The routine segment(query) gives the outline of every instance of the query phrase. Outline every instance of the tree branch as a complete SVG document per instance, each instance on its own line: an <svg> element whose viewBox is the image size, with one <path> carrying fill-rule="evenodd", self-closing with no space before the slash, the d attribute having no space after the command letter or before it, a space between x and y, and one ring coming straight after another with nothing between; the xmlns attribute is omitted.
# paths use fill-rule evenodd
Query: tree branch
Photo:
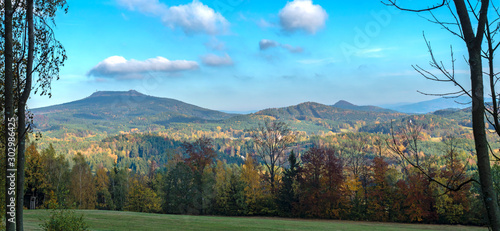
<svg viewBox="0 0 500 231"><path fill-rule="evenodd" d="M392 6L395 7L400 10L412 12L422 12L431 11L435 9L437 9L447 4L445 0L442 1L441 4L425 8L419 9L414 9L406 8L402 7L397 4L397 0L386 0L390 3L387 3L383 1L381 1L384 5L388 6Z"/></svg>

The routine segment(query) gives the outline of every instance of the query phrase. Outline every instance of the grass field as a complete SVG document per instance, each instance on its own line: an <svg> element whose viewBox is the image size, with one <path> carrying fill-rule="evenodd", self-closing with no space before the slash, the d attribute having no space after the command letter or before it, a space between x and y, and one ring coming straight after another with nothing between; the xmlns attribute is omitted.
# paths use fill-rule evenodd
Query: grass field
<svg viewBox="0 0 500 231"><path fill-rule="evenodd" d="M77 210L75 214L83 214L87 222L90 226L91 230L139 230L163 231L166 230L231 230L241 231L266 230L308 230L312 231L321 230L338 230L371 231L386 230L390 231L421 230L487 230L487 228L464 226L438 225L412 224L369 222L340 221L336 220L311 220L293 219L250 217L226 217L204 216L173 215L112 211L86 210ZM24 212L25 230L41 230L39 224L50 215L50 210L27 210Z"/></svg>

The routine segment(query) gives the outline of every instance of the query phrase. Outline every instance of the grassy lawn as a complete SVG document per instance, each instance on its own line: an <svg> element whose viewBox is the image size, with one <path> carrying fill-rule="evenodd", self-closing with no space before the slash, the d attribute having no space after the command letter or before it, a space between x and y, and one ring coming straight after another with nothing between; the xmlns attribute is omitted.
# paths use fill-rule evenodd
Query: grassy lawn
<svg viewBox="0 0 500 231"><path fill-rule="evenodd" d="M226 217L204 216L173 215L112 211L86 210L77 210L75 214L83 214L91 229L103 231L106 230L156 230L160 231L169 230L231 230L242 231L246 230L250 231L257 230L309 230L313 231L318 230L355 230L363 231L392 230L396 231L413 230L487 230L487 228L464 226L438 225L412 224L369 222L340 221L336 220L311 220L272 218L254 217ZM25 230L41 230L39 224L50 215L50 210L27 210L24 212Z"/></svg>

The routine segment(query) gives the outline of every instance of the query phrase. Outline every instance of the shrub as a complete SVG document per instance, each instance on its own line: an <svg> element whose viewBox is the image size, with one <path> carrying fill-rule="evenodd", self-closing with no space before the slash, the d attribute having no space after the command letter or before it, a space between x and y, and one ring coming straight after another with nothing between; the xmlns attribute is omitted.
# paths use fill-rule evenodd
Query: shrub
<svg viewBox="0 0 500 231"><path fill-rule="evenodd" d="M62 210L54 210L52 211L49 219L44 223L40 225L44 231L65 231L69 230L76 231L85 231L89 230L87 225L82 214L79 216L75 215L74 211L60 209Z"/></svg>

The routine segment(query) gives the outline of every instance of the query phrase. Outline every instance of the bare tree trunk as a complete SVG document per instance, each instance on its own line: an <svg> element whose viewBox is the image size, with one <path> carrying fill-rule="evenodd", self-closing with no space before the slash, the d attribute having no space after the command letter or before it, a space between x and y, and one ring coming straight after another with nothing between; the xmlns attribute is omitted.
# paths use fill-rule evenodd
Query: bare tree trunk
<svg viewBox="0 0 500 231"><path fill-rule="evenodd" d="M4 93L5 95L4 115L5 123L5 154L6 172L6 176L15 175L15 171L8 171L14 169L15 166L9 166L9 150L8 146L9 142L9 133L8 124L11 119L14 115L13 110L13 97L12 93L13 89L13 79L14 75L12 66L13 62L13 31L12 24L13 10L11 1L4 1L5 11L4 21L5 35L5 45L4 49L5 67ZM11 231L15 230L15 216L11 216L9 212L9 207L6 207L6 230ZM15 195L11 195L10 190L8 190L10 186L10 180L7 178L5 187L6 201L7 206L11 203L11 199L15 199ZM10 221L9 218L14 218Z"/></svg>
<svg viewBox="0 0 500 231"><path fill-rule="evenodd" d="M482 64L481 49L484 34L486 26L489 0L481 0L481 7L479 15L477 30L475 35L466 5L464 0L454 0L455 5L462 29L468 50L472 92L472 116L473 130L477 159L477 163L480 180L483 199L486 208L491 229L496 231L500 231L500 213L496 198L496 194L494 190L492 179L488 145L486 133L485 120L484 90Z"/></svg>
<svg viewBox="0 0 500 231"><path fill-rule="evenodd" d="M479 52L473 53L470 52L469 59L471 68L472 98L472 115L473 131L476 151L477 159L477 164L483 198L487 212L490 225L493 230L500 230L500 213L496 198L496 194L494 190L492 179L488 146L485 128L485 121L484 119L485 113L483 91L483 82L481 64L481 57Z"/></svg>
<svg viewBox="0 0 500 231"><path fill-rule="evenodd" d="M17 192L17 203L18 201L16 212L16 231L23 231L23 216L24 194L25 170L25 136L27 131L26 124L26 115L25 113L26 103L29 97L31 91L34 54L34 37L33 0L27 0L26 8L28 28L28 53L26 75L25 83L23 91L18 103L18 160L17 173L18 171L17 183L18 187Z"/></svg>

